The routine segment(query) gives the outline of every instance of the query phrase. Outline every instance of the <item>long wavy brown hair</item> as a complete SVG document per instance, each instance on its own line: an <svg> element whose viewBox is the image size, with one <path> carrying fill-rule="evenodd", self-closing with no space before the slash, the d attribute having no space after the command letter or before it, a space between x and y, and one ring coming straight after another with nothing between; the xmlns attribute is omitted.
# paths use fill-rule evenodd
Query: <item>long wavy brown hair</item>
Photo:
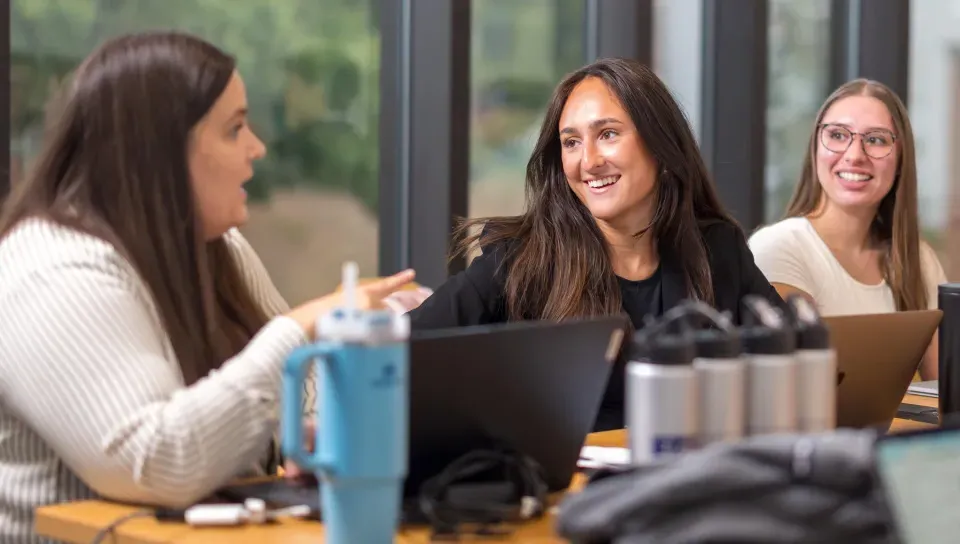
<svg viewBox="0 0 960 544"><path fill-rule="evenodd" d="M104 43L77 68L49 128L45 144L30 175L13 189L0 214L0 237L6 236L25 218L42 218L88 233L113 245L132 263L150 290L187 384L193 383L237 353L268 320L264 310L254 300L224 239L206 240L203 235L188 168L188 149L193 127L208 113L227 85L235 69L235 60L209 43L187 34L165 32L122 36Z"/></svg>
<svg viewBox="0 0 960 544"><path fill-rule="evenodd" d="M836 101L853 96L873 97L883 102L891 116L894 126L897 160L897 168L894 182L889 192L881 201L871 228L871 235L882 250L880 266L884 279L891 288L897 308L902 311L927 308L928 301L921 268L918 216L917 178L914 137L906 107L896 93L882 83L865 79L855 79L841 86L829 96L819 110L810 139L800 179L786 209L785 217L800 217L815 216L820 213L824 196L817 174L817 158L820 128L825 113Z"/></svg>
<svg viewBox="0 0 960 544"><path fill-rule="evenodd" d="M656 206L652 222L637 235L653 236L662 259L668 255L685 277L688 296L713 303L714 295L708 256L700 228L707 223L721 221L735 224L721 206L689 124L674 98L650 68L634 60L612 58L599 60L568 75L557 87L551 99L534 149L526 169L525 212L520 216L477 218L461 222L455 232L459 242L453 255L465 254L476 247L503 243L507 247L505 301L509 320L536 319L560 320L570 318L618 314L623 313L619 286L611 263L609 246L592 215L570 189L562 167L558 120L571 91L586 78L600 78L617 97L656 162L659 174L656 184Z"/></svg>

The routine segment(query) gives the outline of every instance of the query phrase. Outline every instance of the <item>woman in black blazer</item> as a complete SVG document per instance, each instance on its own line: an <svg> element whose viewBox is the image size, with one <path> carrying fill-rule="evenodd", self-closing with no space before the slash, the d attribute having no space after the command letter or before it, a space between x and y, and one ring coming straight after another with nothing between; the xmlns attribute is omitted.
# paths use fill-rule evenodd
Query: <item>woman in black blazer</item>
<svg viewBox="0 0 960 544"><path fill-rule="evenodd" d="M555 90L526 172L526 212L519 216L476 219L462 223L457 234L463 240L457 250L463 254L476 246L483 251L466 270L451 278L409 315L415 330L523 320L554 320L626 313L635 327L642 328L645 315L658 316L688 297L702 300L740 320L740 301L746 294L759 294L779 306L784 302L755 265L742 230L721 206L688 123L669 91L649 68L632 60L602 59L571 74ZM596 428L622 427L623 367L622 360L612 375ZM466 235L473 227L483 227L479 234Z"/></svg>

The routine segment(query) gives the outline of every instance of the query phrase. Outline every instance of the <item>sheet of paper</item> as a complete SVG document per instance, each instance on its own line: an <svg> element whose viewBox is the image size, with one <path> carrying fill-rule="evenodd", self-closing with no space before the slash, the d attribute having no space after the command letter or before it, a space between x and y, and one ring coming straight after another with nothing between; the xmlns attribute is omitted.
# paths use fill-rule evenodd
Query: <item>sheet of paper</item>
<svg viewBox="0 0 960 544"><path fill-rule="evenodd" d="M629 449L620 447L584 446L581 451L578 466L581 468L601 468L605 467L626 465L630 463L630 454Z"/></svg>
<svg viewBox="0 0 960 544"><path fill-rule="evenodd" d="M928 397L938 397L939 390L938 389L938 380L931 380L929 381L915 382L910 384L907 393Z"/></svg>

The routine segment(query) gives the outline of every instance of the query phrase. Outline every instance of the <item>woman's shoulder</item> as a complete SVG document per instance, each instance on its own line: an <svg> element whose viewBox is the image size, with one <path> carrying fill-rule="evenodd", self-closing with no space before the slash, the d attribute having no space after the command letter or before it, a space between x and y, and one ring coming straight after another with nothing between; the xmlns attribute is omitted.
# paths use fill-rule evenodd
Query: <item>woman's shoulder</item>
<svg viewBox="0 0 960 544"><path fill-rule="evenodd" d="M704 244L711 257L716 256L729 256L735 252L739 252L742 248L746 246L746 234L739 224L731 220L714 220L699 225L701 236Z"/></svg>
<svg viewBox="0 0 960 544"><path fill-rule="evenodd" d="M479 234L471 247L473 257L470 268L483 270L484 273L499 276L505 273L505 266L516 257L517 252L523 250L524 237L515 235L511 232L512 226L505 222L493 220L483 224Z"/></svg>
<svg viewBox="0 0 960 544"><path fill-rule="evenodd" d="M700 224L699 229L704 240L709 246L712 243L728 243L735 240L739 237L743 237L743 230L738 224L732 221L724 220L712 220Z"/></svg>
<svg viewBox="0 0 960 544"><path fill-rule="evenodd" d="M939 258L936 251L930 243L921 238L919 242L919 255L921 264L933 263L940 264Z"/></svg>
<svg viewBox="0 0 960 544"><path fill-rule="evenodd" d="M251 243L246 239L238 228L233 228L228 231L222 237L255 301L262 307L269 316L275 316L289 311L289 305L274 284L269 272Z"/></svg>
<svg viewBox="0 0 960 544"><path fill-rule="evenodd" d="M95 269L114 276L128 276L133 273L133 269L117 248L102 239L74 228L41 218L27 218L15 225L0 242L0 287L7 288L17 285L21 279L31 276L51 274L66 268Z"/></svg>
<svg viewBox="0 0 960 544"><path fill-rule="evenodd" d="M251 266L251 263L260 263L260 258L256 251L248 240L243 235L238 228L232 228L225 233L222 237L227 247L242 269L246 269Z"/></svg>
<svg viewBox="0 0 960 544"><path fill-rule="evenodd" d="M223 238L232 251L235 251L241 253L255 253L249 241L244 237L239 228L234 227L224 233Z"/></svg>
<svg viewBox="0 0 960 544"><path fill-rule="evenodd" d="M927 282L936 285L947 282L946 274L935 250L930 244L921 239L919 246L919 254L921 271Z"/></svg>
<svg viewBox="0 0 960 544"><path fill-rule="evenodd" d="M815 233L808 219L804 217L789 217L771 224L760 226L749 236L748 243L752 249L772 247L785 244L806 243Z"/></svg>
<svg viewBox="0 0 960 544"><path fill-rule="evenodd" d="M0 242L0 262L4 263L3 269L19 265L28 266L37 262L101 261L108 262L120 257L120 252L111 244L103 239L75 228L42 218L27 218L16 224Z"/></svg>

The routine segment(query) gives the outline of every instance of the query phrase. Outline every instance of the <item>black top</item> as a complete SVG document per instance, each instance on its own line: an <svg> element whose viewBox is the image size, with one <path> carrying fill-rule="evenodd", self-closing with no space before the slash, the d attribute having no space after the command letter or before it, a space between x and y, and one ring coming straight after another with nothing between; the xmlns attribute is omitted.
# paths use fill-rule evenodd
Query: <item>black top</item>
<svg viewBox="0 0 960 544"><path fill-rule="evenodd" d="M483 252L463 271L450 278L416 309L410 312L412 330L421 330L507 322L504 288L506 245L498 244L483 248ZM756 266L742 230L733 224L717 222L700 228L708 254L714 291L715 307L720 311L729 311L735 323L740 324L742 297L749 294L761 295L777 306L786 309L782 299ZM660 266L649 279L634 281L619 278L624 310L636 328L642 328L644 316L648 313L658 316L687 298L684 276L667 248L660 248ZM594 430L623 428L623 413L625 361L621 358L614 366Z"/></svg>
<svg viewBox="0 0 960 544"><path fill-rule="evenodd" d="M643 328L643 317L650 314L655 317L663 314L662 281L662 267L658 266L654 273L648 278L640 280L629 280L617 277L620 288L622 299L622 307L630 318L633 325L636 329Z"/></svg>

